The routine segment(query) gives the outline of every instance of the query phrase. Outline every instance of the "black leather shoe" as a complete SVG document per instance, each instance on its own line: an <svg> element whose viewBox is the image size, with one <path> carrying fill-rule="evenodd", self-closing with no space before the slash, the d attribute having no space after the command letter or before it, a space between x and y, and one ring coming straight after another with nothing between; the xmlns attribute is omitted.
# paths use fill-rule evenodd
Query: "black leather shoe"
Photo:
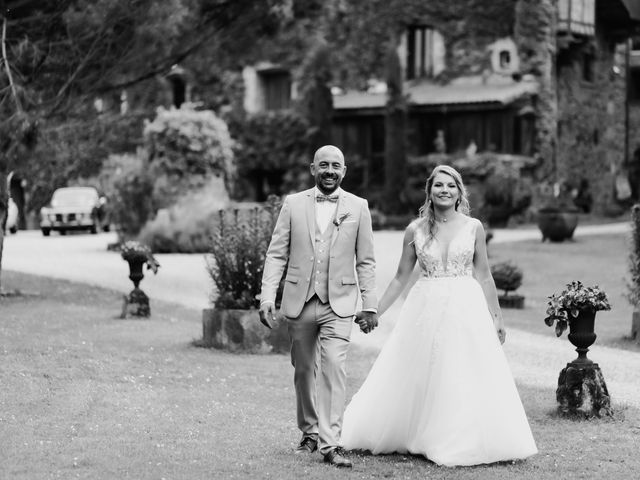
<svg viewBox="0 0 640 480"><path fill-rule="evenodd" d="M304 436L295 451L296 454L307 453L314 453L317 449L317 440L312 437Z"/></svg>
<svg viewBox="0 0 640 480"><path fill-rule="evenodd" d="M353 466L350 460L344 456L344 453L341 448L334 448L324 455L324 462L328 463L336 467L343 468L350 468Z"/></svg>

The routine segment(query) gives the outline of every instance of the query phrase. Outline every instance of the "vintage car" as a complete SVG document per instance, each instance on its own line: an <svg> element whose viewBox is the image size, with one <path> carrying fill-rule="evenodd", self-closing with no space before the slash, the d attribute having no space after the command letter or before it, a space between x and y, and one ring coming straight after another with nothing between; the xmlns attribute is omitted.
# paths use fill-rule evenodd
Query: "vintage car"
<svg viewBox="0 0 640 480"><path fill-rule="evenodd" d="M109 222L106 210L106 198L99 195L98 191L93 187L64 187L54 191L49 205L42 208L40 212L40 228L44 236L48 236L51 231L57 231L64 236L68 230L88 230L94 234L100 230L109 231Z"/></svg>

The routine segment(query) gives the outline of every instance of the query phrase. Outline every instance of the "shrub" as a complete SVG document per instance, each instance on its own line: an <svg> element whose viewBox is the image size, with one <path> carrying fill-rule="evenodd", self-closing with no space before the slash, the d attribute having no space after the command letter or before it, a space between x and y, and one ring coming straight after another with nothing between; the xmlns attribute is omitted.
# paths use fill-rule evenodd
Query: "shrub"
<svg viewBox="0 0 640 480"><path fill-rule="evenodd" d="M515 291L521 286L523 277L522 271L518 266L511 262L510 261L497 263L491 266L491 273L497 288L504 291L505 297L511 291Z"/></svg>
<svg viewBox="0 0 640 480"><path fill-rule="evenodd" d="M219 210L217 226L211 240L209 255L207 257L207 270L216 288L216 292L212 292L211 299L215 308L234 309L246 309L258 307L262 276L267 250L280 208L280 200L271 195L265 205L244 211L236 209Z"/></svg>
<svg viewBox="0 0 640 480"><path fill-rule="evenodd" d="M532 195L532 187L522 178L517 170L497 164L487 178L485 182L485 191L484 195L485 207L485 214L490 225L495 226L505 226L510 216L523 212L531 203Z"/></svg>
<svg viewBox="0 0 640 480"><path fill-rule="evenodd" d="M111 155L107 161L98 177L100 187L108 198L108 213L115 226L121 241L125 239L135 238L149 218L155 213L155 207L152 196L153 190L153 181L145 166L145 162L140 156L127 154L123 155Z"/></svg>
<svg viewBox="0 0 640 480"><path fill-rule="evenodd" d="M626 297L631 304L636 308L640 303L640 204L635 204L631 209L631 220L632 232L630 250L628 260L629 273L631 278L627 282L627 290Z"/></svg>
<svg viewBox="0 0 640 480"><path fill-rule="evenodd" d="M188 105L184 105L179 109L169 109L159 108L155 119L145 125L144 133L150 172L155 179L154 200L160 209L171 205L186 192L202 187L213 175L224 178L227 190L232 186L235 175L235 167L233 151L233 143L226 123L211 110L198 111Z"/></svg>
<svg viewBox="0 0 640 480"><path fill-rule="evenodd" d="M155 251L161 253L205 253L209 251L211 237L214 233L219 216L218 211L228 206L229 201L221 179L213 177L203 188L180 197L175 204L167 208L159 210L156 216L143 227L139 235L140 240L148 245Z"/></svg>

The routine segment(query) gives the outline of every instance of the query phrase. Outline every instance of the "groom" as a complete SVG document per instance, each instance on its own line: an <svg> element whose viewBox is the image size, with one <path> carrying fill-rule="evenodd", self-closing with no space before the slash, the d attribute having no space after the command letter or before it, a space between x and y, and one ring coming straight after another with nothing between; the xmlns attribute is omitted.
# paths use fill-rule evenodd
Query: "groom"
<svg viewBox="0 0 640 480"><path fill-rule="evenodd" d="M289 196L285 199L267 252L262 281L260 316L262 323L271 328L275 311L274 302L279 283L288 261L281 310L288 323L297 407L297 422L303 436L295 453L313 453L318 447L326 462L337 467L352 467L351 463L338 446L345 403L346 370L345 364L359 288L363 309L355 318L362 331L367 333L377 325L377 302L375 282L375 262L371 219L367 201L341 189L340 184L346 172L344 156L338 147L327 145L317 150L310 168L315 180L315 187ZM320 375L316 382L316 374L319 367Z"/></svg>

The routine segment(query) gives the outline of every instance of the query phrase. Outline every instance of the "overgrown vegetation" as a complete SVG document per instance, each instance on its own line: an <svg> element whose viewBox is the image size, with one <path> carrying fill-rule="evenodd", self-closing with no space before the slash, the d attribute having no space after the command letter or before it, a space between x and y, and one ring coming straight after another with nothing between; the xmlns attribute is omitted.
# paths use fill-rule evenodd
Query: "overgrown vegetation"
<svg viewBox="0 0 640 480"><path fill-rule="evenodd" d="M230 116L229 121L229 129L235 141L235 156L238 172L238 196L263 202L269 194L283 194L298 190L309 181L309 166L312 161L312 152L310 155L310 143L313 131L304 117L292 110L281 110L237 116Z"/></svg>

